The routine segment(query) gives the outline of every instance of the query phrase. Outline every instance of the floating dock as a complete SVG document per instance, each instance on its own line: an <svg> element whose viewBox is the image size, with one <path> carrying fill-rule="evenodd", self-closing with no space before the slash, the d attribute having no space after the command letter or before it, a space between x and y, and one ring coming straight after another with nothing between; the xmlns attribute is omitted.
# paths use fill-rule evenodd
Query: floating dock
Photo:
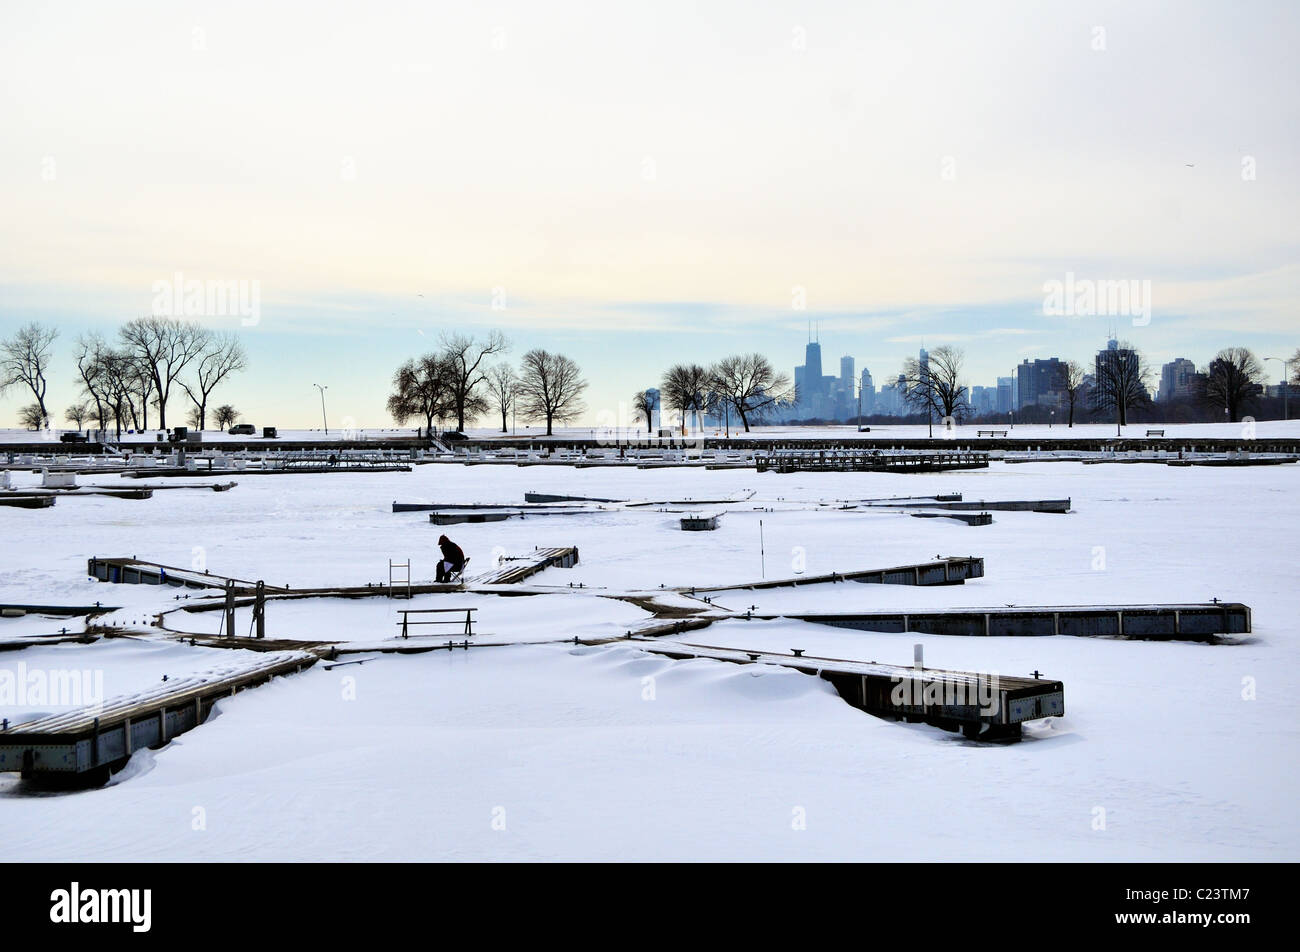
<svg viewBox="0 0 1300 952"><path fill-rule="evenodd" d="M282 675L299 671L314 664L318 656L301 650L268 653L236 668L177 679L137 694L108 700L102 705L51 715L0 730L0 771L21 771L23 776L54 775L83 778L89 782L106 779L110 769L122 765L137 749L162 747L173 737L201 725L218 700Z"/></svg>
<svg viewBox="0 0 1300 952"><path fill-rule="evenodd" d="M21 617L27 615L35 615L65 617L86 617L118 611L117 607L99 605L86 606L43 605L35 604L5 603L0 605L0 617Z"/></svg>
<svg viewBox="0 0 1300 952"><path fill-rule="evenodd" d="M682 516L680 520L680 528L684 531L712 531L717 529L722 513L718 512L711 513L690 513Z"/></svg>
<svg viewBox="0 0 1300 952"><path fill-rule="evenodd" d="M198 589L225 589L229 583L233 583L237 594L247 594L256 591L257 582L130 558L109 558L91 557L87 564L87 575L104 582L126 584L164 585ZM287 593L289 589L266 584L265 591Z"/></svg>
<svg viewBox="0 0 1300 952"><path fill-rule="evenodd" d="M897 508L960 511L1025 511L1062 514L1070 512L1071 498L1050 500L935 501L931 502L913 501L863 501L857 504L865 508Z"/></svg>
<svg viewBox="0 0 1300 952"><path fill-rule="evenodd" d="M55 495L31 495L2 492L0 496L0 506L31 509L49 508L55 504Z"/></svg>
<svg viewBox="0 0 1300 952"><path fill-rule="evenodd" d="M552 548L537 548L534 552L522 557L508 557L503 560L501 567L479 576L467 580L467 585L494 585L517 584L549 567L570 568L578 563L579 556L577 547L554 547Z"/></svg>
<svg viewBox="0 0 1300 952"><path fill-rule="evenodd" d="M945 557L930 561L880 569L870 569L845 572L728 584L704 587L678 588L674 590L691 594L800 586L849 581L863 583L929 586L962 584L968 579L984 577L984 559L979 557Z"/></svg>
<svg viewBox="0 0 1300 952"><path fill-rule="evenodd" d="M853 706L881 717L929 723L950 730L961 730L967 737L989 740L1016 740L1020 735L1023 722L1064 715L1064 685L1060 681L826 658L806 655L711 647L679 642L645 642L635 638L610 643L629 644L648 652L678 659L705 658L741 664L775 664L829 680L843 699Z"/></svg>
<svg viewBox="0 0 1300 952"><path fill-rule="evenodd" d="M778 450L770 453L758 455L755 460L757 472L793 473L798 472L929 472L989 468L989 455L985 452L963 451L935 452L900 452L888 453L877 450Z"/></svg>
<svg viewBox="0 0 1300 952"><path fill-rule="evenodd" d="M918 518L943 518L964 523L971 526L980 526L992 524L993 520L991 513L987 512L962 512L940 511L909 511L908 515Z"/></svg>
<svg viewBox="0 0 1300 952"><path fill-rule="evenodd" d="M1193 604L1101 606L1052 606L954 609L937 611L785 614L754 614L741 617L768 619L785 618L835 627L886 633L909 632L942 635L977 636L1050 636L1105 637L1152 640L1214 641L1217 637L1247 634L1251 631L1251 608L1241 603L1225 602Z"/></svg>
<svg viewBox="0 0 1300 952"><path fill-rule="evenodd" d="M586 514L597 510L574 508L561 508L545 506L526 509L514 508L505 509L489 508L464 509L460 508L435 510L429 514L430 523L437 525L472 524L502 521L512 518L525 518L543 516L556 516Z"/></svg>

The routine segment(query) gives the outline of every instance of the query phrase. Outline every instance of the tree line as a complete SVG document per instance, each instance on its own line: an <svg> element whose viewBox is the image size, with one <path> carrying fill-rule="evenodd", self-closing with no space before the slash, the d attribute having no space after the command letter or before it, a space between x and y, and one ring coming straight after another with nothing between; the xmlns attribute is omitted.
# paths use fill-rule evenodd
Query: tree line
<svg viewBox="0 0 1300 952"><path fill-rule="evenodd" d="M503 433L512 415L545 422L547 435L552 435L554 424L571 421L585 412L584 393L588 386L576 362L566 355L534 348L523 355L517 368L503 359L510 348L509 340L497 330L482 338L462 333L444 333L437 350L404 362L394 373L391 392L386 405L391 416L400 425L411 419L423 420L425 432L432 435L436 426L454 420L458 431L464 432L467 422L491 412L500 414Z"/></svg>
<svg viewBox="0 0 1300 952"><path fill-rule="evenodd" d="M107 430L111 421L119 438L124 425L139 431L150 429L150 408L157 411L157 428L167 429L167 411L181 393L189 402L188 424L204 430L214 390L231 376L247 368L247 355L235 334L214 331L194 322L171 317L153 316L133 319L120 327L113 341L96 332L77 337L74 351L80 398L66 409L63 417L81 429L86 421L96 421L100 430ZM46 402L49 368L59 330L32 322L0 342L0 395L14 388L30 393L34 401L19 410L20 423L32 429L49 428L51 415ZM214 409L214 419L223 428L236 420L239 414L228 404Z"/></svg>
<svg viewBox="0 0 1300 952"><path fill-rule="evenodd" d="M699 422L704 415L722 416L729 420L732 414L747 433L753 425L765 421L775 409L792 404L796 397L789 376L776 370L766 357L758 352L728 356L709 366L692 363L675 364L663 373L659 390L660 410L666 409L678 414L683 435L692 416ZM655 395L648 389L634 394L632 405L638 419L643 416L650 431L656 406Z"/></svg>

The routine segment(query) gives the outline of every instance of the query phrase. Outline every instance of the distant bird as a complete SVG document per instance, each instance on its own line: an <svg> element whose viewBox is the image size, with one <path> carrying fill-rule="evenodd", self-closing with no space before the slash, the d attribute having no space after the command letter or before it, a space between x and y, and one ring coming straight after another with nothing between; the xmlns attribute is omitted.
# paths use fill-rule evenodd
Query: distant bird
<svg viewBox="0 0 1300 952"><path fill-rule="evenodd" d="M1185 167L1195 167L1194 164L1190 163L1185 163Z"/></svg>

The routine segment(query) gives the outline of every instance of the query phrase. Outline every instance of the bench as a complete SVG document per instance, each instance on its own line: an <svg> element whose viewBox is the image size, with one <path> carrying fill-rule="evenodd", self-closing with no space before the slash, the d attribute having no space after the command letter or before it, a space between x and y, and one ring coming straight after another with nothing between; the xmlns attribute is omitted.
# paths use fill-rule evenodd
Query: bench
<svg viewBox="0 0 1300 952"><path fill-rule="evenodd" d="M401 629L401 637L407 639L409 632L409 627L417 625L452 625L461 626L463 635L468 636L473 635L473 614L478 609L471 607L466 608L418 609L401 610L402 620L399 624ZM410 614L454 614L463 618L423 620L409 620Z"/></svg>
<svg viewBox="0 0 1300 952"><path fill-rule="evenodd" d="M1164 429L1148 429L1146 432L1146 437L1150 437L1157 436L1162 437L1166 434Z"/></svg>
<svg viewBox="0 0 1300 952"><path fill-rule="evenodd" d="M993 437L997 436L1006 437L1009 432L1006 430L981 430L977 431L978 437L985 437L983 436Z"/></svg>

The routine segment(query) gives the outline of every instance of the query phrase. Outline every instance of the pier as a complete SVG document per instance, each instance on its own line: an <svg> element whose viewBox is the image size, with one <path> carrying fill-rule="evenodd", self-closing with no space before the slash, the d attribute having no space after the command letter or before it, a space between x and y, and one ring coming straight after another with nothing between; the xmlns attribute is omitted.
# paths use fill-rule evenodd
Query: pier
<svg viewBox="0 0 1300 952"><path fill-rule="evenodd" d="M284 651L265 654L253 661L220 671L180 678L136 694L107 700L104 704L52 715L0 729L0 771L20 771L24 778L53 775L91 783L106 780L110 769L122 766L135 750L161 747L173 737L201 725L217 701L281 675L297 672L317 662L317 655L302 651Z"/></svg>
<svg viewBox="0 0 1300 952"><path fill-rule="evenodd" d="M925 668L809 656L796 649L791 654L713 647L680 642L646 642L635 638L611 643L629 644L647 652L677 659L704 658L740 664L773 664L827 679L847 703L876 716L925 723L951 730L960 730L970 739L1014 741L1020 737L1022 722L1047 717L1064 717L1064 684L1056 680Z"/></svg>
<svg viewBox="0 0 1300 952"><path fill-rule="evenodd" d="M1248 606L1230 601L1193 604L1086 606L1053 606L952 609L936 611L844 613L752 614L738 616L766 619L786 618L835 627L886 633L909 632L942 635L977 636L1051 636L1058 635L1156 640L1213 641L1219 637L1248 634L1251 630L1251 611Z"/></svg>

